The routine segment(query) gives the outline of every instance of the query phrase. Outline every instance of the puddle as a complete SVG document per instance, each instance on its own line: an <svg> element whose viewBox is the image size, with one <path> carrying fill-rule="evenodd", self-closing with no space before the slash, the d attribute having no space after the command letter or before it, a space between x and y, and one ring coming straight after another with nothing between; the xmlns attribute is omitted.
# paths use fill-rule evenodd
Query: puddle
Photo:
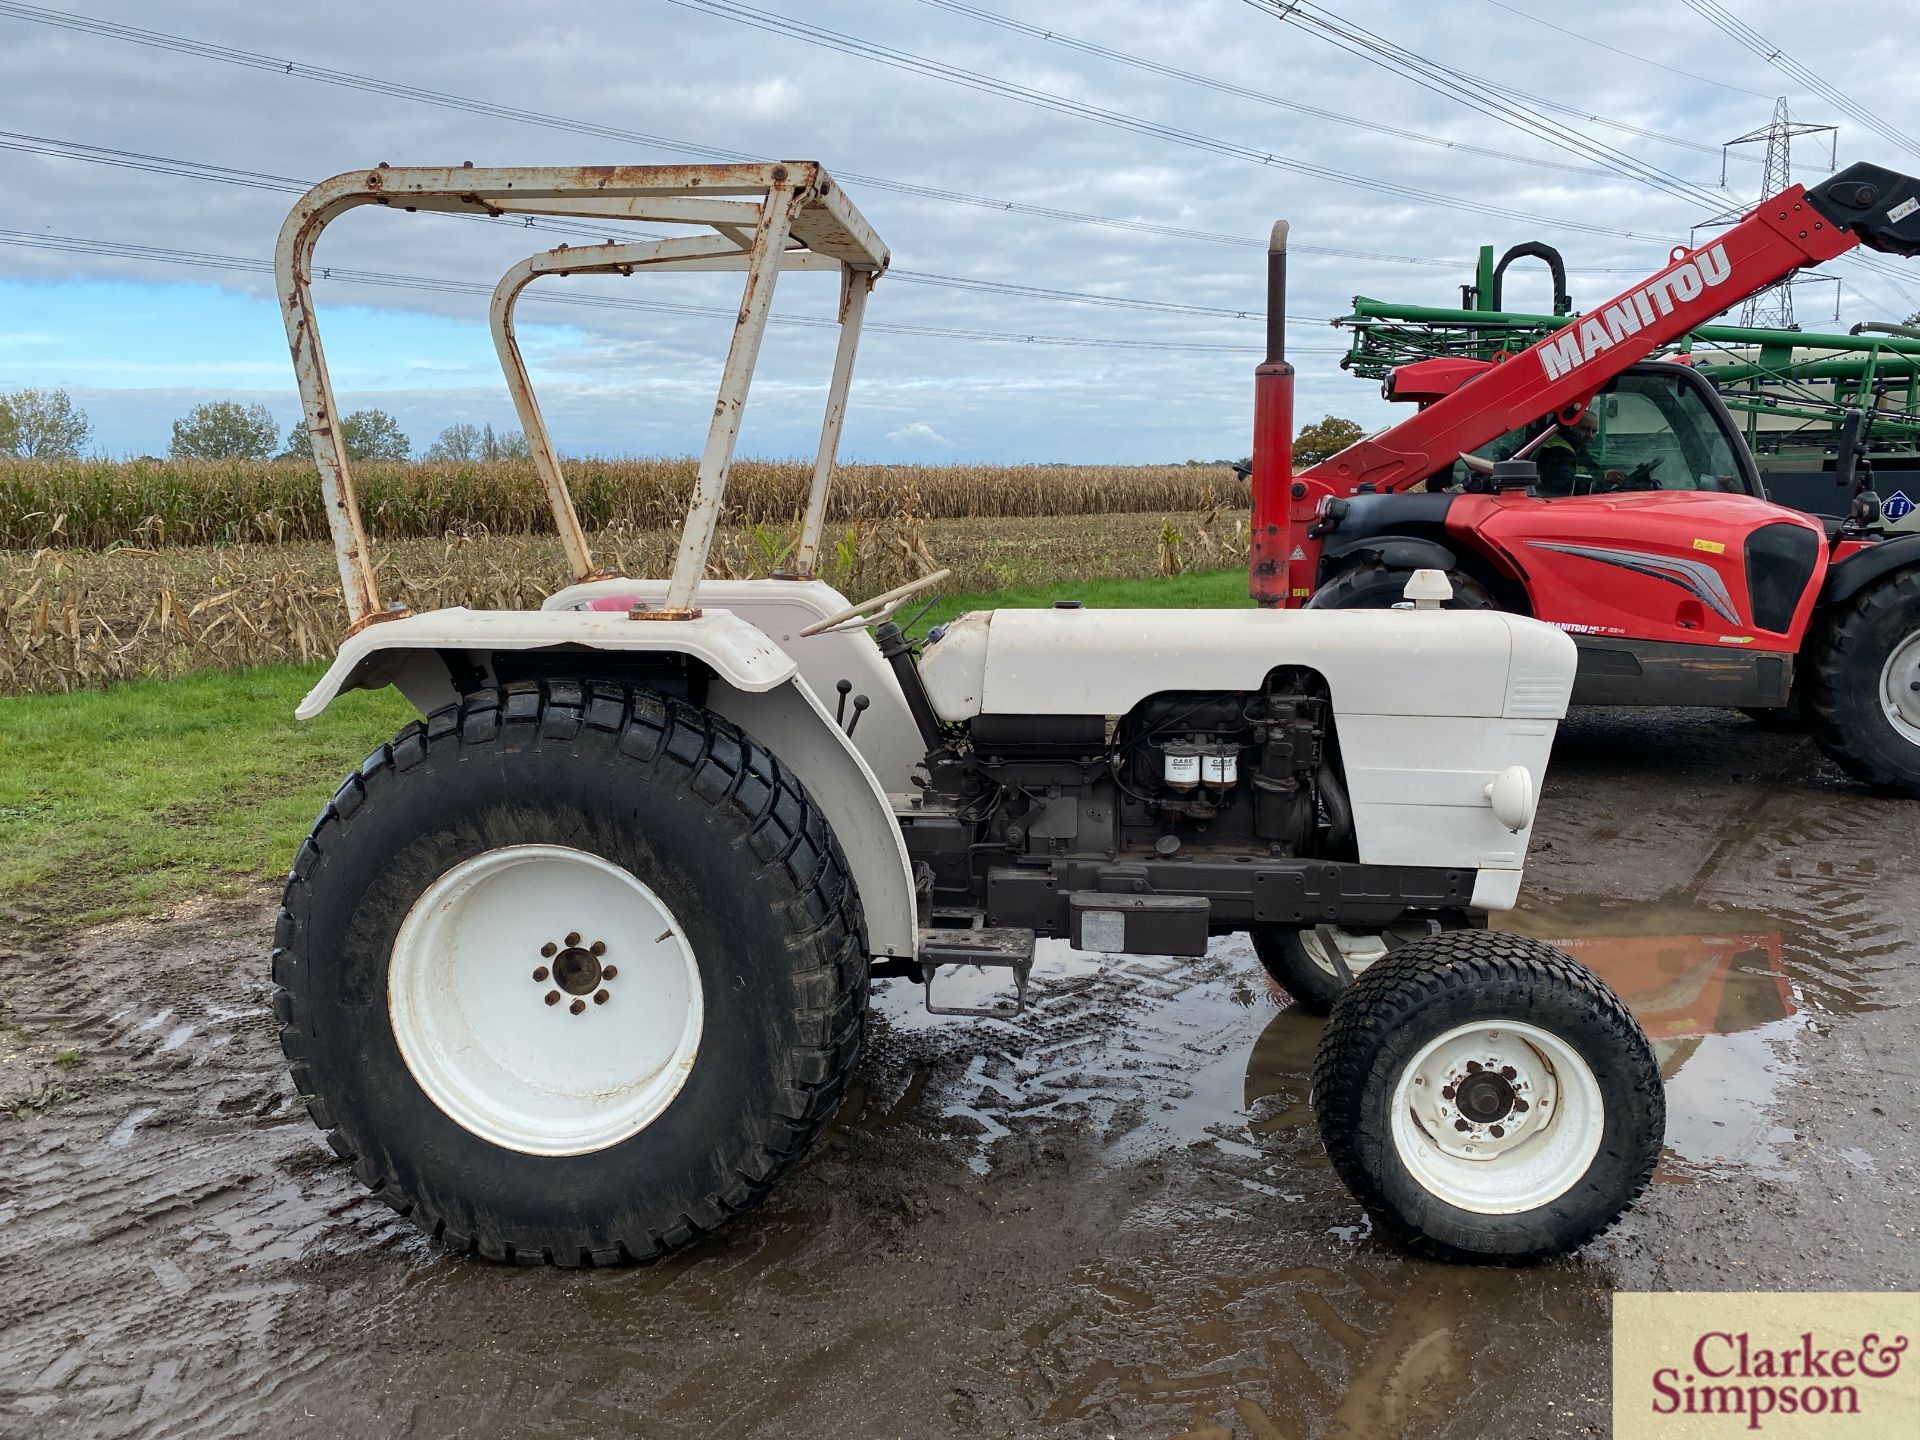
<svg viewBox="0 0 1920 1440"><path fill-rule="evenodd" d="M1668 1091L1667 1161L1660 1174L1670 1180L1730 1165L1781 1180L1797 1176L1781 1155L1794 1134L1772 1122L1771 1113L1782 1089L1799 1071L1795 1044L1817 1014L1832 1012L1815 1007L1793 961L1807 951L1797 931L1760 912L1690 910L1560 898L1554 904L1501 916L1500 928L1548 940L1599 974L1631 1008L1653 1044ZM1825 994L1851 1009L1843 991L1822 987Z"/></svg>
<svg viewBox="0 0 1920 1440"><path fill-rule="evenodd" d="M882 1078L847 1123L869 1129L910 1120L952 1133L976 1173L990 1173L998 1147L1037 1119L1070 1124L1113 1162L1200 1147L1227 1159L1258 1161L1279 1135L1312 1124L1307 1094L1321 1022L1292 1009L1262 975L1244 936L1216 939L1206 958L1096 957L1043 941L1037 957L1029 1012L1011 1019L953 1020L925 1014L919 986L897 981L876 986L876 1069L908 1076L890 1088ZM1859 976L1845 973L1846 955L1817 947L1799 929L1760 912L1557 897L1499 918L1500 928L1548 940L1600 974L1629 1004L1652 1040L1668 1090L1668 1157L1661 1178L1672 1183L1728 1166L1783 1180L1797 1174L1785 1157L1794 1136L1771 1118L1782 1089L1797 1075L1799 1040L1826 1017L1870 1007ZM1012 992L1003 972L944 972L935 983L940 1004L985 1004ZM1241 1180L1256 1189L1288 1189L1284 1171L1313 1161L1316 1148Z"/></svg>

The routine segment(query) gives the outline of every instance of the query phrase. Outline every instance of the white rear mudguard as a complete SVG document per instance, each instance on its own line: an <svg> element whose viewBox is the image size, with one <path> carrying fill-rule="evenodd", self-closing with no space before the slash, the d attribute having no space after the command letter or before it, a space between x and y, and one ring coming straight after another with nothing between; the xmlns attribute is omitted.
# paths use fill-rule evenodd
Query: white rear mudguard
<svg viewBox="0 0 1920 1440"><path fill-rule="evenodd" d="M348 637L333 665L295 711L301 719L318 714L343 690L393 684L424 714L459 700L442 655L450 655L490 676L490 657L503 652L557 649L609 653L689 654L713 671L706 706L744 729L798 775L832 826L849 863L863 905L870 953L904 957L916 955L917 925L911 867L887 794L879 778L816 697L791 658L756 627L729 611L716 609L684 621L634 621L623 611L475 611L457 607L375 623Z"/></svg>

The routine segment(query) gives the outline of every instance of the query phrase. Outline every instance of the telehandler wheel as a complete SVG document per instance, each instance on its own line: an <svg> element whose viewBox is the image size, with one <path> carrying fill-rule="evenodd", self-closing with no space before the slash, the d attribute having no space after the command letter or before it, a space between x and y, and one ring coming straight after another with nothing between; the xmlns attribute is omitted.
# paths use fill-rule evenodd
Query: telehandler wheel
<svg viewBox="0 0 1920 1440"><path fill-rule="evenodd" d="M1385 937L1324 926L1306 930L1261 927L1250 934L1254 951L1266 973L1291 996L1297 1008L1307 1014L1325 1016L1348 986L1350 976L1356 977L1387 954L1393 943ZM1346 967L1345 975L1334 959L1336 951Z"/></svg>
<svg viewBox="0 0 1920 1440"><path fill-rule="evenodd" d="M1543 942L1497 931L1454 931L1408 943L1365 972L1336 1004L1317 1051L1312 1099L1321 1134L1336 1170L1386 1235L1415 1253L1449 1260L1519 1264L1572 1250L1611 1225L1647 1185L1664 1136L1664 1093L1652 1047L1624 1005L1596 976Z"/></svg>
<svg viewBox="0 0 1920 1440"><path fill-rule="evenodd" d="M1307 603L1307 608L1324 609L1366 608L1391 608L1410 605L1403 595L1413 571L1374 563L1348 568L1316 591ZM1500 608L1493 595L1473 577L1459 570L1449 570L1445 575L1453 589L1453 597L1442 605L1443 610L1488 610Z"/></svg>
<svg viewBox="0 0 1920 1440"><path fill-rule="evenodd" d="M689 1243L760 1200L798 1159L838 1104L861 1043L868 980L859 903L838 844L798 778L729 722L651 691L553 681L480 692L405 729L338 789L294 863L275 934L274 1005L294 1082L332 1146L379 1197L449 1247L501 1260L574 1266L652 1259Z"/></svg>
<svg viewBox="0 0 1920 1440"><path fill-rule="evenodd" d="M1847 772L1871 785L1898 794L1920 798L1920 569L1909 568L1882 578L1834 610L1814 638L1806 677L1808 722L1817 741Z"/></svg>

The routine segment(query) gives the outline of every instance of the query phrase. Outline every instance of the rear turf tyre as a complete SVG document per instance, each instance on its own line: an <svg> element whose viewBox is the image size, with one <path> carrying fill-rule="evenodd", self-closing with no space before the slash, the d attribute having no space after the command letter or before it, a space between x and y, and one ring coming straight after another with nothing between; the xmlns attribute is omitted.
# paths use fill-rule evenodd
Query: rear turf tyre
<svg viewBox="0 0 1920 1440"><path fill-rule="evenodd" d="M480 692L405 729L341 786L294 863L276 932L274 1005L294 1082L332 1146L379 1197L452 1248L523 1263L600 1264L654 1258L689 1243L762 1198L799 1157L838 1104L859 1048L868 984L858 902L837 843L798 779L727 721L644 689L552 682Z"/></svg>
<svg viewBox="0 0 1920 1440"><path fill-rule="evenodd" d="M1327 609L1411 607L1403 592L1414 571L1372 563L1350 567L1317 590L1307 603L1307 608ZM1490 610L1499 608L1496 599L1476 580L1458 569L1445 572L1453 590L1453 597L1440 608L1451 610Z"/></svg>
<svg viewBox="0 0 1920 1440"><path fill-rule="evenodd" d="M1596 976L1541 941L1493 931L1459 931L1408 943L1365 972L1335 1005L1316 1056L1312 1105L1333 1167L1388 1237L1416 1254L1463 1262L1526 1263L1572 1250L1609 1227L1647 1185L1664 1141L1664 1094L1652 1047L1624 1005Z"/></svg>
<svg viewBox="0 0 1920 1440"><path fill-rule="evenodd" d="M1348 975L1356 977L1391 949L1391 942L1382 936L1350 932L1324 926L1302 931L1269 927L1254 930L1250 936L1256 956L1269 977L1291 996L1297 1008L1306 1014L1325 1016L1349 984ZM1334 957L1336 951L1345 963L1347 974L1343 974Z"/></svg>
<svg viewBox="0 0 1920 1440"><path fill-rule="evenodd" d="M1881 790L1920 798L1920 570L1910 568L1879 579L1828 614L1813 641L1806 677L1808 723L1818 743L1847 773Z"/></svg>

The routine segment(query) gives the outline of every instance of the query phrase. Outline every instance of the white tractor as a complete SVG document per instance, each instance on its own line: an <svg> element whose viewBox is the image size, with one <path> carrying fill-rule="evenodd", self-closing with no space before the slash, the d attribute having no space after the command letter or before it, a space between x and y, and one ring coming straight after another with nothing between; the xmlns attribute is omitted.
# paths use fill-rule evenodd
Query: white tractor
<svg viewBox="0 0 1920 1440"><path fill-rule="evenodd" d="M274 941L275 1007L294 1081L333 1147L382 1198L448 1245L497 1259L575 1265L651 1259L693 1242L768 1195L835 1112L859 1058L871 978L922 980L935 1012L943 966L1004 966L1013 994L993 1015L1023 1004L1037 936L1096 952L1200 955L1213 937L1247 931L1267 954L1305 933L1343 984L1351 936L1393 937L1335 1003L1316 1062L1313 1103L1332 1162L1387 1235L1431 1256L1513 1262L1567 1251L1612 1224L1648 1181L1664 1135L1662 1087L1646 1037L1606 985L1550 946L1485 928L1485 915L1515 903L1536 799L1576 666L1567 637L1525 617L1439 609L1445 579L1424 571L1400 611L1001 610L963 615L917 646L889 618L944 571L855 606L813 575L861 319L889 253L838 184L816 163L577 168L381 167L324 181L296 203L278 239L278 285L352 623L335 662L298 711L314 716L344 690L395 685L425 716L378 749L329 801L292 868ZM493 336L576 581L532 612L382 608L310 295L316 242L330 220L365 205L494 217L552 216L694 227L685 238L558 247L510 269L492 297ZM514 304L536 276L651 271L744 271L745 290L672 577L649 582L596 570L514 336ZM789 574L749 582L705 579L736 435L777 277L788 270L837 274L841 328L809 503Z"/></svg>

